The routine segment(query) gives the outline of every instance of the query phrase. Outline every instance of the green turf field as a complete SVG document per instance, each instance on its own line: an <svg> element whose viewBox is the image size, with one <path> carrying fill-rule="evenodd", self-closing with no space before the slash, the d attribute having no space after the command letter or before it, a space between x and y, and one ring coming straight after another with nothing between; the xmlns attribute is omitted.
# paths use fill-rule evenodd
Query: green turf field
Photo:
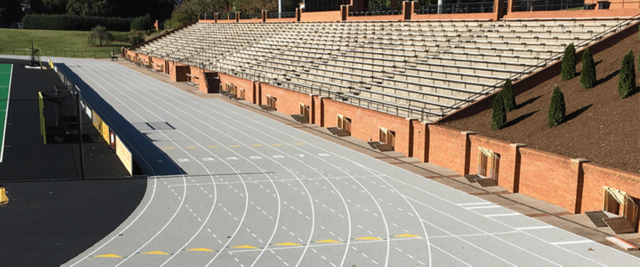
<svg viewBox="0 0 640 267"><path fill-rule="evenodd" d="M9 102L8 104L10 90L10 86L12 73L12 64L0 64L0 162L2 162L3 155L4 149L4 144L5 128Z"/></svg>
<svg viewBox="0 0 640 267"><path fill-rule="evenodd" d="M98 47L87 45L87 31L67 31L45 30L11 29L0 28L0 54L10 55L14 54L19 55L28 55L29 50L23 50L31 47L31 41L34 41L34 47L40 50L40 56L47 56L72 57L93 57L96 51L99 57L107 57L110 51L115 49L119 51L120 45L129 46L130 44L126 43L114 42L107 46ZM72 51L76 51L75 56L73 55ZM118 32L111 32L114 34L120 33ZM86 53L77 53L81 51Z"/></svg>

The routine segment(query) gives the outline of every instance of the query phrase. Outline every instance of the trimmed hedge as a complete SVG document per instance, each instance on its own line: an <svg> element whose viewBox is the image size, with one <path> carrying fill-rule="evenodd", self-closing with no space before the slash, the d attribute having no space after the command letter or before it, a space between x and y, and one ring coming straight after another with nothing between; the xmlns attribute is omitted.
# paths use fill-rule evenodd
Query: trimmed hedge
<svg viewBox="0 0 640 267"><path fill-rule="evenodd" d="M581 84L583 88L588 89L594 87L596 82L596 72L594 60L589 48L586 48L583 53L582 62L582 68L580 80Z"/></svg>
<svg viewBox="0 0 640 267"><path fill-rule="evenodd" d="M145 16L139 17L134 19L131 24L131 30L147 30L154 29L154 22L151 16L147 13Z"/></svg>
<svg viewBox="0 0 640 267"><path fill-rule="evenodd" d="M515 96L511 80L507 77L505 84L503 85L502 94L504 99L505 109L508 112L515 109L516 107L516 103Z"/></svg>
<svg viewBox="0 0 640 267"><path fill-rule="evenodd" d="M503 91L500 91L495 97L493 103L491 121L491 126L493 130L497 130L501 129L506 125L507 119L506 111L504 101Z"/></svg>
<svg viewBox="0 0 640 267"><path fill-rule="evenodd" d="M94 26L101 25L105 27L110 31L130 31L130 26L134 19L130 18L102 17L94 17L70 15L26 15L22 20L22 25L24 29L65 30L90 31Z"/></svg>
<svg viewBox="0 0 640 267"><path fill-rule="evenodd" d="M569 80L575 77L576 63L576 51L574 46L571 42L566 48L561 62L562 66L561 72L563 81Z"/></svg>
<svg viewBox="0 0 640 267"><path fill-rule="evenodd" d="M629 52L623 59L622 65L619 76L618 87L618 93L621 98L625 98L631 95L636 89L636 83L635 62L633 52L629 50Z"/></svg>
<svg viewBox="0 0 640 267"><path fill-rule="evenodd" d="M548 112L548 126L551 127L556 126L563 122L565 118L565 114L566 110L565 105L564 96L562 92L559 87L555 87L552 97Z"/></svg>

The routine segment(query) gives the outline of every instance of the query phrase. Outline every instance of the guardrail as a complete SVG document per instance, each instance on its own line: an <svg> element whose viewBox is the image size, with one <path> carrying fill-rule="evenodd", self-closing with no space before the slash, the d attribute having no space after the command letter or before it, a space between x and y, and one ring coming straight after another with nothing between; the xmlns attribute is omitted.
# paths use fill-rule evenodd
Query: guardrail
<svg viewBox="0 0 640 267"><path fill-rule="evenodd" d="M423 5L414 11L417 14L448 14L471 13L489 13L494 11L494 2L478 2L476 3L457 3L453 4L431 5Z"/></svg>
<svg viewBox="0 0 640 267"><path fill-rule="evenodd" d="M403 10L401 6L395 8L385 7L371 7L358 9L351 7L350 6L349 12L349 16L366 16L389 15L399 15L403 14Z"/></svg>
<svg viewBox="0 0 640 267"><path fill-rule="evenodd" d="M342 92L334 91L312 85L307 85L285 81L277 80L276 78L264 76L259 74L236 70L213 65L209 70L245 79L272 85L303 93L314 95L321 97L326 97L339 102L347 102L353 105L379 111L398 116L406 116L412 118L420 118L421 121L432 120L444 116L444 108L419 108L390 103L362 97Z"/></svg>
<svg viewBox="0 0 640 267"><path fill-rule="evenodd" d="M295 18L295 12L268 12L268 18Z"/></svg>
<svg viewBox="0 0 640 267"><path fill-rule="evenodd" d="M480 93L470 96L463 100L459 100L452 105L453 108L445 111L449 112L456 109L460 109L468 103L474 102L484 95L491 94L501 89L502 85L504 85L504 81L500 81L490 86L485 87ZM628 23L638 19L639 14L637 14L632 17L621 22L592 37L574 45L576 50L600 39L607 35L621 30ZM521 79L538 69L546 67L551 63L562 58L564 51L556 54L540 62L534 66L528 68L509 77L513 82Z"/></svg>
<svg viewBox="0 0 640 267"><path fill-rule="evenodd" d="M119 53L115 50L111 51L68 51L46 50L40 50L39 52L40 56L55 57L61 57L84 58L110 58L112 55L112 53ZM31 48L0 48L0 54L9 55L20 55L31 56Z"/></svg>
<svg viewBox="0 0 640 267"><path fill-rule="evenodd" d="M240 15L240 19L258 19L262 18L262 14L247 14L241 13Z"/></svg>

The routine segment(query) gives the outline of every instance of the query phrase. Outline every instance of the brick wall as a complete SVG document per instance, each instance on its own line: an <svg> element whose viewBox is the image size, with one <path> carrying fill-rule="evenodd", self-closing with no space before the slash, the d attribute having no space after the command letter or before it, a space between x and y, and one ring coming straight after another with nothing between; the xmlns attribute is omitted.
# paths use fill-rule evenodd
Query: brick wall
<svg viewBox="0 0 640 267"><path fill-rule="evenodd" d="M225 74L221 73L219 73L220 78L220 82L222 85L224 89L227 83L231 83L235 86L237 87L237 91L236 91L239 97L240 89L244 89L245 91L245 98L247 98L252 99L247 101L251 101L253 100L253 96L249 96L253 90L254 86L254 82L250 80L240 78Z"/></svg>
<svg viewBox="0 0 640 267"><path fill-rule="evenodd" d="M624 191L629 195L637 199L640 197L640 174L615 169L611 169L590 163L583 164L584 176L584 182L582 200L582 211L602 210L603 206L604 186L613 188Z"/></svg>
<svg viewBox="0 0 640 267"><path fill-rule="evenodd" d="M458 130L453 129L438 125L433 124L428 126L429 144L429 162L455 171L461 174L465 174L465 166L466 136L464 135Z"/></svg>
<svg viewBox="0 0 640 267"><path fill-rule="evenodd" d="M301 12L301 16L300 21L312 21L316 22L331 21L340 21L342 20L341 13L340 11L323 11L321 12Z"/></svg>
<svg viewBox="0 0 640 267"><path fill-rule="evenodd" d="M351 127L351 136L367 141L379 141L379 127L384 127L391 131L395 131L395 150L408 156L409 148L409 121L404 118L360 107L337 101L325 97L322 101L324 110L323 114L324 118L324 127L337 127L337 114L348 117L352 120Z"/></svg>
<svg viewBox="0 0 640 267"><path fill-rule="evenodd" d="M576 199L577 177L576 171L572 169L572 162L570 158L530 148L520 148L521 158L520 181L520 193L560 206L566 208L570 213L575 210Z"/></svg>
<svg viewBox="0 0 640 267"><path fill-rule="evenodd" d="M272 85L266 84L261 84L262 89L262 93L261 98L263 103L267 103L267 95L277 98L277 111L288 115L292 115L299 114L300 108L300 103L302 103L306 106L311 106L312 102L311 95L281 88Z"/></svg>
<svg viewBox="0 0 640 267"><path fill-rule="evenodd" d="M426 124L418 120L411 120L410 123L411 130L410 137L412 141L411 151L407 156L418 158L422 162L428 162L428 154L429 146L428 142L429 134Z"/></svg>
<svg viewBox="0 0 640 267"><path fill-rule="evenodd" d="M512 192L514 192L514 186L516 162L516 155L517 151L515 146L511 146L510 143L503 141L479 135L470 135L469 137L470 145L468 169L470 174L478 174L479 148L487 149L499 154L498 181L498 185L503 187Z"/></svg>

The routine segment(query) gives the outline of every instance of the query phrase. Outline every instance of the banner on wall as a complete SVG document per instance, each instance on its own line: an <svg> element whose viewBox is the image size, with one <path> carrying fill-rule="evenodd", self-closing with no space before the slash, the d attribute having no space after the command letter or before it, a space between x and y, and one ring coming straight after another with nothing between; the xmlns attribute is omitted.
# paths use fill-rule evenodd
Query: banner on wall
<svg viewBox="0 0 640 267"><path fill-rule="evenodd" d="M132 156L129 150L126 148L117 135L115 135L115 148L116 154L119 158L131 176L133 172Z"/></svg>

